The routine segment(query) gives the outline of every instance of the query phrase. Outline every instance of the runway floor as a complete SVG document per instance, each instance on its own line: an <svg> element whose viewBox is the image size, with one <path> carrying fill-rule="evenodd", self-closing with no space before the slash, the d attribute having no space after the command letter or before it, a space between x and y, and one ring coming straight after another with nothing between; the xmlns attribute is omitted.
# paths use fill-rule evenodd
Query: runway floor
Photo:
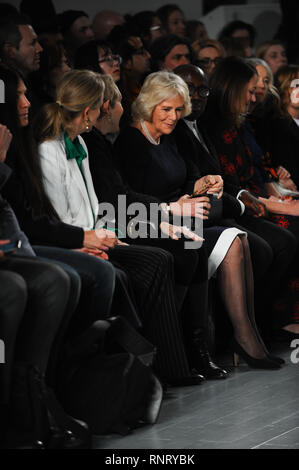
<svg viewBox="0 0 299 470"><path fill-rule="evenodd" d="M115 435L94 437L94 449L299 449L299 344L298 340L297 352L287 344L275 346L275 352L285 359L287 363L278 371L252 370L243 362L236 369L229 364L230 359L225 356L218 358L218 362L228 366L230 373L226 380L218 381L207 381L199 386L172 388L166 392L158 421L155 425L142 427L125 437ZM291 360L291 352L298 362L294 364Z"/></svg>

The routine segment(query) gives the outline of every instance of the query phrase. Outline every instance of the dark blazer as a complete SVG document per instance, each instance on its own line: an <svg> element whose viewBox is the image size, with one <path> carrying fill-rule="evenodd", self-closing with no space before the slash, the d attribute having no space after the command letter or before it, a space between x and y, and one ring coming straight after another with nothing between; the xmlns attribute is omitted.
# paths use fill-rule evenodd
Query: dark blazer
<svg viewBox="0 0 299 470"><path fill-rule="evenodd" d="M175 128L174 133L178 149L185 161L191 161L197 168L201 176L209 174L214 174L223 175L217 154L205 131L200 131L206 145L207 149L203 146L183 120L180 120ZM241 207L237 199L226 192L225 191L222 197L223 201L223 218L232 218L240 216L241 212Z"/></svg>
<svg viewBox="0 0 299 470"><path fill-rule="evenodd" d="M161 136L160 145L156 146L152 145L140 131L133 127L128 127L121 132L116 141L114 147L118 165L121 173L126 182L136 191L153 195L161 201L168 202L175 201L185 194L192 194L195 181L199 178L199 173L195 166L187 164L179 153L174 139L173 135L165 135Z"/></svg>
<svg viewBox="0 0 299 470"><path fill-rule="evenodd" d="M21 240L22 244L21 248L19 248L17 254L25 256L34 256L34 253L25 234L21 230L18 222L13 210L7 201L0 195L0 239L8 239L12 242ZM11 170L8 166L1 162L0 163L0 189L2 189L7 182L11 174Z"/></svg>
<svg viewBox="0 0 299 470"><path fill-rule="evenodd" d="M99 202L110 202L117 210L118 202L118 195L126 195L128 205L135 202L141 202L148 208L150 207L150 203L160 203L159 199L151 196L133 191L129 187L124 181L118 170L117 163L115 158L112 144L95 128L89 133L82 134L82 136L87 146L89 155L89 163L95 191Z"/></svg>

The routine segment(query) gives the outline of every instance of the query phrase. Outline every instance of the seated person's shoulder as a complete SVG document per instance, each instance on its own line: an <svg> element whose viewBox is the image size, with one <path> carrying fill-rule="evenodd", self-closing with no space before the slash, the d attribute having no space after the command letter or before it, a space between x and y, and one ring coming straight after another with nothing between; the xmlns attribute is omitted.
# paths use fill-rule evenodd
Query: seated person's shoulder
<svg viewBox="0 0 299 470"><path fill-rule="evenodd" d="M55 158L55 161L60 159L62 154L64 154L65 150L64 144L62 140L60 139L55 139L53 140L48 140L43 142L38 145L38 153L41 160L49 160L53 161Z"/></svg>

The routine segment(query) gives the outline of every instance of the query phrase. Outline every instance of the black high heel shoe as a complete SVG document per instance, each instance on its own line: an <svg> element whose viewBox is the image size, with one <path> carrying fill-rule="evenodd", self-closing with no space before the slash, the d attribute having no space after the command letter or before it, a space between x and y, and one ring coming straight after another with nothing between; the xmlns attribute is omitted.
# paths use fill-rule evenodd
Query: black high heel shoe
<svg viewBox="0 0 299 470"><path fill-rule="evenodd" d="M280 365L281 365L285 364L285 360L277 356L274 356L268 353L267 354L266 353L267 357L267 358L274 362L275 362Z"/></svg>
<svg viewBox="0 0 299 470"><path fill-rule="evenodd" d="M246 352L233 337L232 345L233 349L233 363L236 368L238 364L239 355L250 367L258 369L267 369L269 370L280 369L280 365L276 362L272 360L267 356L265 358L259 359L254 358L246 353Z"/></svg>

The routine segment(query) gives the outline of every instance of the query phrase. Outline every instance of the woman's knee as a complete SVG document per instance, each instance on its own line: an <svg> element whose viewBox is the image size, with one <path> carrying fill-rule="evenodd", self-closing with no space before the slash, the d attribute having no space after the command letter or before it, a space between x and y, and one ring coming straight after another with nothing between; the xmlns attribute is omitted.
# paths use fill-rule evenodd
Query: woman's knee
<svg viewBox="0 0 299 470"><path fill-rule="evenodd" d="M27 286L25 281L22 276L16 273L9 271L2 271L0 274L0 282L1 286L0 301L0 309L3 315L10 317L19 317L21 318L25 309L27 301Z"/></svg>
<svg viewBox="0 0 299 470"><path fill-rule="evenodd" d="M273 232L273 236L271 240L271 245L274 252L277 256L289 257L291 260L295 254L298 247L298 242L297 238L293 233L286 229L282 228L276 225L274 230L272 227Z"/></svg>
<svg viewBox="0 0 299 470"><path fill-rule="evenodd" d="M288 230L286 230L287 234L285 235L286 237L286 244L288 251L289 255L292 257L294 256L298 249L298 240L295 234L294 234Z"/></svg>
<svg viewBox="0 0 299 470"><path fill-rule="evenodd" d="M45 263L41 262L39 268L39 277L40 285L46 288L51 287L56 290L63 291L67 294L69 293L70 285L70 279L68 275L64 269L58 265L54 263Z"/></svg>
<svg viewBox="0 0 299 470"><path fill-rule="evenodd" d="M96 283L101 285L105 285L107 289L113 292L115 284L115 270L111 262L108 262L104 260L93 257L91 257L90 264L90 273L96 282Z"/></svg>
<svg viewBox="0 0 299 470"><path fill-rule="evenodd" d="M174 259L172 254L166 250L159 248L152 248L151 246L151 257L155 262L156 267L160 267L162 271L167 272L171 271L172 272L174 264Z"/></svg>
<svg viewBox="0 0 299 470"><path fill-rule="evenodd" d="M29 299L31 299L37 307L37 310L45 313L51 311L51 315L54 321L54 317L62 318L66 306L69 299L71 282L67 273L59 266L53 263L40 262L37 271L39 276L34 276L34 278L30 280L30 287L28 284L28 293Z"/></svg>
<svg viewBox="0 0 299 470"><path fill-rule="evenodd" d="M254 276L255 280L262 279L272 265L274 257L274 253L272 248L268 242L259 236L251 232L248 235L248 243L251 257Z"/></svg>
<svg viewBox="0 0 299 470"><path fill-rule="evenodd" d="M244 261L244 250L242 241L240 235L236 236L231 245L227 253L226 258L234 259L240 262Z"/></svg>

